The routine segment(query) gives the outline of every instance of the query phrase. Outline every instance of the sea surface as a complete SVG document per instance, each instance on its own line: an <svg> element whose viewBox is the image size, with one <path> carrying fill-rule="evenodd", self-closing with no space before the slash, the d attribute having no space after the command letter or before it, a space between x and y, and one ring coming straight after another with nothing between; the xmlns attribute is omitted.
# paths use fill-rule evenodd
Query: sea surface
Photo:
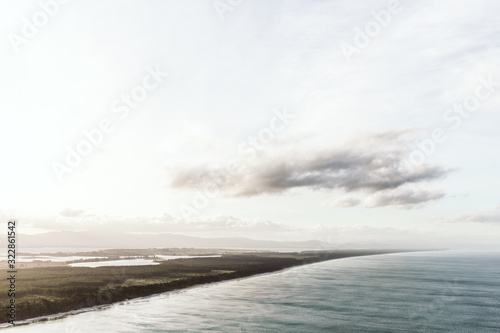
<svg viewBox="0 0 500 333"><path fill-rule="evenodd" d="M294 268L275 273L195 287L181 291L166 293L143 299L113 305L108 308L69 316L65 318L10 328L5 332L63 332L67 333L94 332L323 332L500 332L500 253L420 252L414 253L368 256L340 259Z"/></svg>

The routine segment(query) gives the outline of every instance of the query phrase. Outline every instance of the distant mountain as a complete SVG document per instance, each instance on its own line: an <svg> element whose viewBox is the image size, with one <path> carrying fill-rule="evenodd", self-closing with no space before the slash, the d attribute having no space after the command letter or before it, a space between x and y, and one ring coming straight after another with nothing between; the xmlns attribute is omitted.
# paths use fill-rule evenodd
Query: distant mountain
<svg viewBox="0 0 500 333"><path fill-rule="evenodd" d="M335 247L331 244L326 244L323 242L313 240L307 241L275 241L257 240L246 238L206 238L164 233L158 234L133 234L117 232L110 232L106 233L85 231L86 232L54 232L32 235L18 235L18 242L20 250L30 250L27 248L42 248L46 247L55 248L76 248L80 247L85 248L209 248L254 249L274 249L321 250Z"/></svg>

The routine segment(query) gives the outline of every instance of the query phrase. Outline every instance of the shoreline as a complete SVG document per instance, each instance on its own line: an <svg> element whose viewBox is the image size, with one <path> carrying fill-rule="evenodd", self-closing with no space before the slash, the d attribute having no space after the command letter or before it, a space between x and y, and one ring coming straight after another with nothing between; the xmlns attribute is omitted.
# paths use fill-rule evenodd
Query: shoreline
<svg viewBox="0 0 500 333"><path fill-rule="evenodd" d="M24 326L41 322L63 319L69 316L95 311L102 311L117 305L124 305L148 300L165 295L176 294L187 290L208 287L212 285L222 284L231 281L237 281L249 279L261 276L265 276L279 273L305 266L306 265L299 265L297 266L288 267L277 271L256 274L243 277L229 279L218 281L199 284L164 292L135 298L129 300L113 302L113 303L98 305L60 313L38 317L31 318L18 322L14 325L6 323L0 323L0 329L1 329L19 326ZM323 263L330 260L324 261L308 264L306 266ZM345 258L331 259L331 260L346 259L351 257L347 257Z"/></svg>
<svg viewBox="0 0 500 333"><path fill-rule="evenodd" d="M147 301L153 298L175 293L179 293L190 289L207 287L211 285L232 281L236 281L283 272L294 268L317 264L333 260L357 257L381 255L422 252L427 252L428 250L398 250L393 251L368 251L361 253L355 253L339 255L341 253L332 252L328 252L337 255L333 257L321 258L316 254L313 261L303 262L278 269L256 273L240 272L241 275L229 273L236 276L213 276L213 281L201 283L196 283L183 287L178 287L171 290L161 291L157 293L117 301L86 307L82 307L77 309L24 319L16 321L14 325L5 322L0 324L0 329L4 329L18 326L22 326L65 318L69 316L95 311L100 311L105 310L117 305L123 305L136 302ZM321 252L317 252L324 255L327 253Z"/></svg>

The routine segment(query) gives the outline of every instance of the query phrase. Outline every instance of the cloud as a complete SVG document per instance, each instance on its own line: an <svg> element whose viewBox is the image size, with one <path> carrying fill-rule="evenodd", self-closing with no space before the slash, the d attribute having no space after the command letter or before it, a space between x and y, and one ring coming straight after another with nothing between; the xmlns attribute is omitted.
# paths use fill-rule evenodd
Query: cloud
<svg viewBox="0 0 500 333"><path fill-rule="evenodd" d="M497 210L485 211L478 211L460 215L450 219L448 222L460 223L461 222L481 223L488 224L500 224L500 211L497 207Z"/></svg>
<svg viewBox="0 0 500 333"><path fill-rule="evenodd" d="M227 215L223 215L185 220L179 219L167 214L160 216L140 216L130 217L116 216L83 214L77 217L70 218L61 216L40 218L23 218L23 220L29 220L40 229L46 229L45 232L54 230L61 231L87 231L98 230L102 233L116 232L157 234L163 233L210 238L247 238L263 240L288 241L300 241L317 240L328 246L351 248L367 246L381 247L394 246L403 247L408 246L423 247L436 246L437 242L431 242L429 235L421 234L411 230L402 230L386 227L382 228L363 225L345 226L335 226L313 225L309 227L299 227L256 218L252 219L244 219Z"/></svg>
<svg viewBox="0 0 500 333"><path fill-rule="evenodd" d="M243 219L227 215L222 215L207 217L198 217L190 219L177 218L167 214L160 216L117 216L86 214L82 213L77 216L66 216L61 214L55 216L35 217L23 218L30 221L32 226L36 226L37 229L49 231L55 230L62 231L80 231L97 230L111 232L118 230L131 233L168 233L192 235L206 237L246 237L260 239L280 239L280 235L286 234L291 228L287 225L257 218Z"/></svg>
<svg viewBox="0 0 500 333"><path fill-rule="evenodd" d="M410 143L409 138L417 134L416 129L370 134L364 134L335 147L324 149L307 149L305 145L275 149L270 149L255 157L241 160L232 171L222 167L193 166L181 169L170 169L170 186L174 188L187 188L196 189L217 187L225 196L255 196L268 193L279 194L295 189L322 190L341 190L347 193L381 193L381 197L373 202L378 206L385 204L392 205L399 200L394 196L398 192L386 192L407 185L436 180L444 177L450 172L441 167L427 164L413 167L406 163L405 159L414 149ZM445 195L434 193L411 193L407 191L401 191L400 204L412 203L416 204L438 199ZM354 205L354 201L348 199L345 203Z"/></svg>
<svg viewBox="0 0 500 333"><path fill-rule="evenodd" d="M179 219L167 214L160 216L115 216L86 214L73 218L63 217L59 214L55 216L30 216L23 213L18 213L19 220L25 221L26 230L36 225L37 233L43 233L51 231L93 231L98 230L103 233L121 232L130 233L147 233L152 234L165 233L208 238L249 238L263 240L288 241L301 241L316 240L329 247L333 245L336 248L386 248L390 247L401 248L435 248L452 247L456 248L472 246L491 247L498 247L498 239L496 235L481 236L456 233L452 230L445 235L411 229L404 229L388 227L377 227L370 225L348 225L338 226L312 225L308 227L302 227L260 219L244 219L232 216L224 215L184 220ZM0 216L6 216L0 210Z"/></svg>
<svg viewBox="0 0 500 333"><path fill-rule="evenodd" d="M76 217L81 216L84 212L84 210L76 210L67 208L62 210L58 213L62 216L67 217Z"/></svg>
<svg viewBox="0 0 500 333"><path fill-rule="evenodd" d="M428 190L409 188L397 188L383 191L366 199L364 205L370 208L374 207L391 206L398 208L403 208L407 209L411 208L420 207L427 203L438 200L446 196L444 192L440 190Z"/></svg>
<svg viewBox="0 0 500 333"><path fill-rule="evenodd" d="M334 201L330 206L335 207L343 208L352 207L359 205L361 202L360 200L355 198L350 197L346 197L344 198L340 198Z"/></svg>

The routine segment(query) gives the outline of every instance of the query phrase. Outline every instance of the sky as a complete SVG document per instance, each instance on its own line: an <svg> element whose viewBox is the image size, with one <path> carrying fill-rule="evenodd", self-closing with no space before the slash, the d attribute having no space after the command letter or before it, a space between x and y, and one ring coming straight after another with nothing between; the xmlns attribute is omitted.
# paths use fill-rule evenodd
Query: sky
<svg viewBox="0 0 500 333"><path fill-rule="evenodd" d="M457 248L496 248L500 243L499 154L500 86L500 24L496 16L500 8L498 1L395 1L281 0L108 1L51 0L6 2L0 12L0 149L4 158L0 168L0 220L18 219L21 234L87 230L144 233L166 232L207 237L245 237L270 240L297 240L318 239L335 244L429 245Z"/></svg>

